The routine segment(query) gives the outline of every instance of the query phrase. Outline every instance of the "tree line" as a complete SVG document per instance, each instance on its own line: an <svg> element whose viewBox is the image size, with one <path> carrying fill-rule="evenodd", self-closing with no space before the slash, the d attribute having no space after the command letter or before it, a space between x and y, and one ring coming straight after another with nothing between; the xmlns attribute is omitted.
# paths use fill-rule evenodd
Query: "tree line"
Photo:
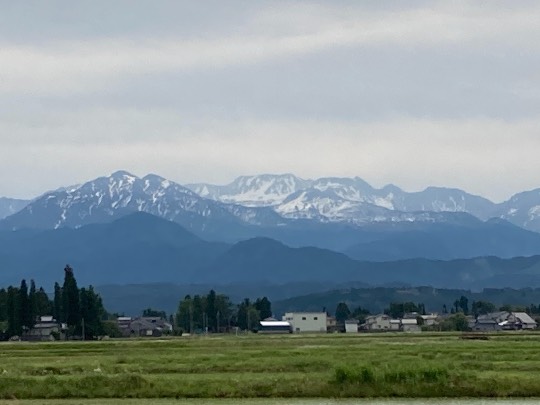
<svg viewBox="0 0 540 405"><path fill-rule="evenodd" d="M229 330L233 327L237 327L243 330L256 329L260 321L272 316L271 303L267 297L257 298L254 302L247 298L243 300L240 304L234 305L228 296L221 294L217 294L213 289L206 295L187 295L179 303L175 318L175 326L180 330L191 333L199 332L221 332Z"/></svg>
<svg viewBox="0 0 540 405"><path fill-rule="evenodd" d="M64 270L64 281L62 286L55 282L53 299L51 300L43 288L36 289L35 282L31 280L29 290L25 279L23 279L19 287L10 286L6 289L0 289L0 323L5 324L4 332L7 338L21 335L35 326L41 316L52 316L57 322L66 324L66 333L70 336L77 336L91 339L105 333L103 321L108 318L100 296L95 292L92 286L85 288L78 288L73 270L68 264Z"/></svg>

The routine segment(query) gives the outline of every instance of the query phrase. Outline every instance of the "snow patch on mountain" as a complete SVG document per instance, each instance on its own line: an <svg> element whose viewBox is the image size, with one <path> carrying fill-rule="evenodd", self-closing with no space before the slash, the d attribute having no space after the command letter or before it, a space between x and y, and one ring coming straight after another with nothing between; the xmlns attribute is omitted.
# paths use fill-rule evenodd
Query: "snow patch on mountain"
<svg viewBox="0 0 540 405"><path fill-rule="evenodd" d="M275 175L264 174L256 176L243 176L239 177L229 184L224 186L220 186L205 184L188 184L186 187L203 197L212 199L226 203L239 204L248 207L267 207L276 205L281 203L291 194L299 190L307 187L312 182L309 180L303 180L291 174Z"/></svg>

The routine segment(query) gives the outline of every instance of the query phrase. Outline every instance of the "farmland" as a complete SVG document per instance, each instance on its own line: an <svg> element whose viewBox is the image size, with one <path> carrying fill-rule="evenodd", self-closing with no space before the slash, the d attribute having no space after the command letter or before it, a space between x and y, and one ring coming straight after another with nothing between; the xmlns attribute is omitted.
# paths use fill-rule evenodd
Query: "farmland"
<svg viewBox="0 0 540 405"><path fill-rule="evenodd" d="M7 343L0 344L0 399L15 399L184 398L329 398L390 397L540 397L540 334L501 333L491 336L489 340L462 340L457 334L309 335L283 335L279 336L257 335L193 337L157 340L115 340L95 342Z"/></svg>

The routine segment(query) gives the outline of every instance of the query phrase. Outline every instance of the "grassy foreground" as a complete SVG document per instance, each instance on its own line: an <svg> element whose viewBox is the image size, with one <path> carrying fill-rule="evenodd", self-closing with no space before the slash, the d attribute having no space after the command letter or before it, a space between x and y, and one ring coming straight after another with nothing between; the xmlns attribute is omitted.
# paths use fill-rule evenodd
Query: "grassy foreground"
<svg viewBox="0 0 540 405"><path fill-rule="evenodd" d="M298 398L328 397L540 397L540 334L494 334L489 341L461 340L458 335L441 334L427 335L386 334L382 335L327 335L235 336L184 338L165 340L122 340L97 342L17 343L0 343L0 399L121 398Z"/></svg>

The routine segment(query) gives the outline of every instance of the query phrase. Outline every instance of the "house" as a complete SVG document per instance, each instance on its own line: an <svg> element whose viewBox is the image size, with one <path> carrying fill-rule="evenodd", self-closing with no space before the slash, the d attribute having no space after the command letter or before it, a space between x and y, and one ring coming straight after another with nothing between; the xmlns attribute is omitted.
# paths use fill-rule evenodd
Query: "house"
<svg viewBox="0 0 540 405"><path fill-rule="evenodd" d="M290 322L294 333L315 332L327 332L327 314L324 312L289 312L282 317L282 321Z"/></svg>
<svg viewBox="0 0 540 405"><path fill-rule="evenodd" d="M354 319L350 319L352 320L346 320L345 323L345 333L358 333L358 320Z"/></svg>
<svg viewBox="0 0 540 405"><path fill-rule="evenodd" d="M420 332L421 330L420 326L418 324L417 319L401 319L400 330L404 332Z"/></svg>
<svg viewBox="0 0 540 405"><path fill-rule="evenodd" d="M537 328L537 323L527 314L523 312L515 312L502 311L478 316L474 324L470 325L472 330L479 331L517 330L533 330Z"/></svg>
<svg viewBox="0 0 540 405"><path fill-rule="evenodd" d="M435 313L430 313L432 314L420 315L420 317L422 318L424 326L432 326L438 323L438 321L439 315Z"/></svg>
<svg viewBox="0 0 540 405"><path fill-rule="evenodd" d="M391 319L390 322L390 330L393 331L399 331L401 327L401 320L399 319Z"/></svg>
<svg viewBox="0 0 540 405"><path fill-rule="evenodd" d="M150 337L158 337L171 332L173 328L171 324L159 317L141 317L137 318L125 317L119 317L117 320L117 324L124 337L141 337L145 336Z"/></svg>
<svg viewBox="0 0 540 405"><path fill-rule="evenodd" d="M522 312L517 312L513 313L515 319L514 320L514 326L516 326L516 329L527 330L533 330L537 328L537 322L533 319L526 313Z"/></svg>
<svg viewBox="0 0 540 405"><path fill-rule="evenodd" d="M133 320L133 318L132 317L128 317L122 316L123 317L118 317L116 321L118 327L121 332L122 336L127 337L129 337L131 333L130 330L130 325Z"/></svg>
<svg viewBox="0 0 540 405"><path fill-rule="evenodd" d="M362 329L369 331L386 331L391 329L391 322L390 324L391 319L389 315L384 314L375 315L366 317L365 322L362 326Z"/></svg>
<svg viewBox="0 0 540 405"><path fill-rule="evenodd" d="M474 331L484 332L497 331L502 330L502 328L497 320L497 319L492 318L488 315L478 316L476 320L472 321L469 321L468 326Z"/></svg>
<svg viewBox="0 0 540 405"><path fill-rule="evenodd" d="M41 316L33 327L29 330L23 333L21 340L28 341L50 341L59 340L65 338L63 331L67 328L51 316Z"/></svg>
<svg viewBox="0 0 540 405"><path fill-rule="evenodd" d="M338 327L336 318L327 314L327 332L329 333L333 333L338 331Z"/></svg>

